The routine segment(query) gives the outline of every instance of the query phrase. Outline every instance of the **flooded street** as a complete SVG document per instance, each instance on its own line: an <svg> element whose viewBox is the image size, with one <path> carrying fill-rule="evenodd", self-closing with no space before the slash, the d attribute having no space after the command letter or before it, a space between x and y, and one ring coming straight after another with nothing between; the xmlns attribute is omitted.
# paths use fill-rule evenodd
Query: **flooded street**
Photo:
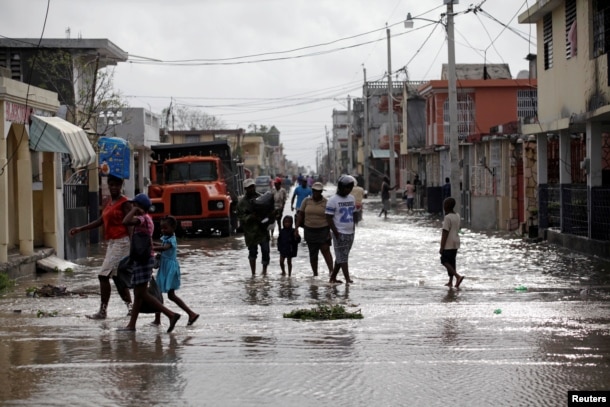
<svg viewBox="0 0 610 407"><path fill-rule="evenodd" d="M100 323L84 317L99 307L99 291L96 274L104 248L100 248L74 273L48 274L18 281L14 291L0 298L0 405L92 405L244 406L267 405L305 406L316 405L351 406L465 406L566 405L568 390L608 390L610 381L610 266L604 262L543 243L529 244L514 235L482 234L465 230L457 260L458 270L466 276L460 291L446 288L447 275L439 260L440 219L425 214L407 215L405 210L392 211L388 220L376 216L381 206L377 197L365 201L364 221L358 226L349 265L354 285L329 285L323 267L319 278L312 277L305 245L300 245L298 257L293 260L293 278L281 277L277 249L274 243L268 275L251 277L242 235L226 238L179 240L179 258L182 269L182 287L177 293L201 316L195 325L187 327L185 313L172 334L166 334L167 318L160 328L149 325L154 316L141 314L136 334L115 331L127 323L125 307L113 287L108 319ZM363 320L299 321L283 318L283 314L299 308L313 308L319 303L342 304L350 311L362 310ZM68 297L32 298L25 296L26 288L52 284L87 293ZM58 315L38 317L39 311ZM165 301L173 311L178 307Z"/></svg>

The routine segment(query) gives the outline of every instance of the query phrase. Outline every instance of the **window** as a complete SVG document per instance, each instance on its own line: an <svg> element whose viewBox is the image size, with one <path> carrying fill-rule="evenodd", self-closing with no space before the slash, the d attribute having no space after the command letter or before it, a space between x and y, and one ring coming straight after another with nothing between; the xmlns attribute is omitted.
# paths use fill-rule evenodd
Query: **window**
<svg viewBox="0 0 610 407"><path fill-rule="evenodd" d="M552 15L549 13L544 16L543 21L543 30L544 52L544 66L545 70L551 69L553 65L553 54L552 21Z"/></svg>
<svg viewBox="0 0 610 407"><path fill-rule="evenodd" d="M475 115L474 108L474 102L470 94L458 94L457 101L458 118L457 131L459 140L462 140L474 133L475 127L474 119ZM447 140L449 136L449 123L450 119L449 114L449 102L447 98L444 103L443 109L444 129L445 139Z"/></svg>
<svg viewBox="0 0 610 407"><path fill-rule="evenodd" d="M566 59L570 59L572 57L577 55L577 38L576 27L577 29L576 20L576 0L566 0L565 7L565 16L566 48Z"/></svg>
<svg viewBox="0 0 610 407"><path fill-rule="evenodd" d="M610 3L606 0L594 0L593 5L593 57L597 57L606 53L607 53L607 48L610 44Z"/></svg>
<svg viewBox="0 0 610 407"><path fill-rule="evenodd" d="M193 135L187 135L189 134L185 135L185 143L196 143L200 141L200 136L199 134Z"/></svg>
<svg viewBox="0 0 610 407"><path fill-rule="evenodd" d="M521 89L517 91L517 117L521 119L537 117L537 89Z"/></svg>

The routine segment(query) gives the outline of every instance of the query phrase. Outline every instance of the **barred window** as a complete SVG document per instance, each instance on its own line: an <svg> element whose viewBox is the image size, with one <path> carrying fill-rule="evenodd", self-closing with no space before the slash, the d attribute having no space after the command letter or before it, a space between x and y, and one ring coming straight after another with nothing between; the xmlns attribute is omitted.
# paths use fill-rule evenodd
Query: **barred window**
<svg viewBox="0 0 610 407"><path fill-rule="evenodd" d="M552 26L552 15L549 13L544 16L543 21L543 30L544 52L544 66L545 70L551 69L553 66L553 49Z"/></svg>
<svg viewBox="0 0 610 407"><path fill-rule="evenodd" d="M565 17L566 49L566 59L569 59L573 56L577 56L577 46L576 23L576 0L566 0L565 7Z"/></svg>
<svg viewBox="0 0 610 407"><path fill-rule="evenodd" d="M606 53L607 53L607 49L610 44L610 3L606 0L594 0L593 5L593 57L597 57Z"/></svg>
<svg viewBox="0 0 610 407"><path fill-rule="evenodd" d="M517 118L531 118L537 116L537 89L521 89L517 91Z"/></svg>
<svg viewBox="0 0 610 407"><path fill-rule="evenodd" d="M461 141L475 132L475 124L474 120L475 114L475 108L473 99L470 94L458 94L457 99L457 109L458 113L457 126L458 137ZM450 119L449 114L449 102L447 98L444 103L443 109L444 129L445 138L448 139L449 133L449 123Z"/></svg>

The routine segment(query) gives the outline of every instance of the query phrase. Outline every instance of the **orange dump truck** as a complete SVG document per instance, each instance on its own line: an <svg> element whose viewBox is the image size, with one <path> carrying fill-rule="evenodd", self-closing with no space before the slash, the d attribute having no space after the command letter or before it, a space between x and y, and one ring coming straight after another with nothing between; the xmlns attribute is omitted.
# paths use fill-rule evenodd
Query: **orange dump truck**
<svg viewBox="0 0 610 407"><path fill-rule="evenodd" d="M168 144L152 146L153 156L150 171L151 184L148 188L148 193L154 207L152 215L155 226L155 235L159 234L159 220L169 214L178 220L177 235L206 235L219 234L225 237L237 231L238 225L236 209L239 198L243 195L243 165L232 158L230 145L225 141L181 144Z"/></svg>

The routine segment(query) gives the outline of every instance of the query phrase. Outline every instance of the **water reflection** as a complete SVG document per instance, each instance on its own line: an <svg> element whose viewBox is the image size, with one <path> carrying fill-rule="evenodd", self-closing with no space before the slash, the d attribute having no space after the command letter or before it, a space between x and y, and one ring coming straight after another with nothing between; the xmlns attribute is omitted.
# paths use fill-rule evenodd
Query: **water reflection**
<svg viewBox="0 0 610 407"><path fill-rule="evenodd" d="M145 325L153 317L146 314L135 335L119 335L114 329L125 324L124 307L113 292L108 320L100 323L84 319L84 311L98 307L95 258L87 271L48 277L51 284L60 281L72 289L85 286L92 292L87 298L27 298L20 292L0 298L0 404L183 405L405 405L516 405L515 394L530 405L564 405L567 389L604 389L610 381L610 342L608 338L610 291L610 266L598 259L582 256L544 244L532 244L498 233L482 235L469 230L465 232L457 264L467 277L460 290L444 287L448 277L438 261L439 219L415 215L407 217L397 210L387 222L369 215L358 227L349 266L356 284L328 285L326 276L312 278L307 255L293 258L293 277L281 277L275 250L266 276L251 277L242 236L208 239L183 239L179 242L183 281L179 295L203 316L190 328L182 319L173 334ZM345 306L351 312L354 302L362 311L364 320L304 321L282 318L293 309L310 308L320 304ZM59 318L36 318L36 310L58 309ZM381 208L377 202L364 211L374 215ZM6 311L20 308L21 315ZM35 280L24 286L40 284Z"/></svg>
<svg viewBox="0 0 610 407"><path fill-rule="evenodd" d="M156 335L152 341L143 340L132 334L123 335L117 341L106 341L108 352L103 359L109 359L111 367L108 377L109 386L105 386L105 395L107 399L137 404L138 400L149 399L152 394L165 394L177 399L181 398L187 383L179 368L181 360L178 354L178 341L174 335Z"/></svg>
<svg viewBox="0 0 610 407"><path fill-rule="evenodd" d="M245 302L252 305L268 305L272 303L272 298L270 294L271 286L271 282L267 276L257 277L258 276L253 276L245 280L245 286L246 296L244 299Z"/></svg>
<svg viewBox="0 0 610 407"><path fill-rule="evenodd" d="M279 284L278 294L279 298L282 298L288 300L294 300L298 299L299 295L295 292L296 287L294 279L283 275L280 279Z"/></svg>

